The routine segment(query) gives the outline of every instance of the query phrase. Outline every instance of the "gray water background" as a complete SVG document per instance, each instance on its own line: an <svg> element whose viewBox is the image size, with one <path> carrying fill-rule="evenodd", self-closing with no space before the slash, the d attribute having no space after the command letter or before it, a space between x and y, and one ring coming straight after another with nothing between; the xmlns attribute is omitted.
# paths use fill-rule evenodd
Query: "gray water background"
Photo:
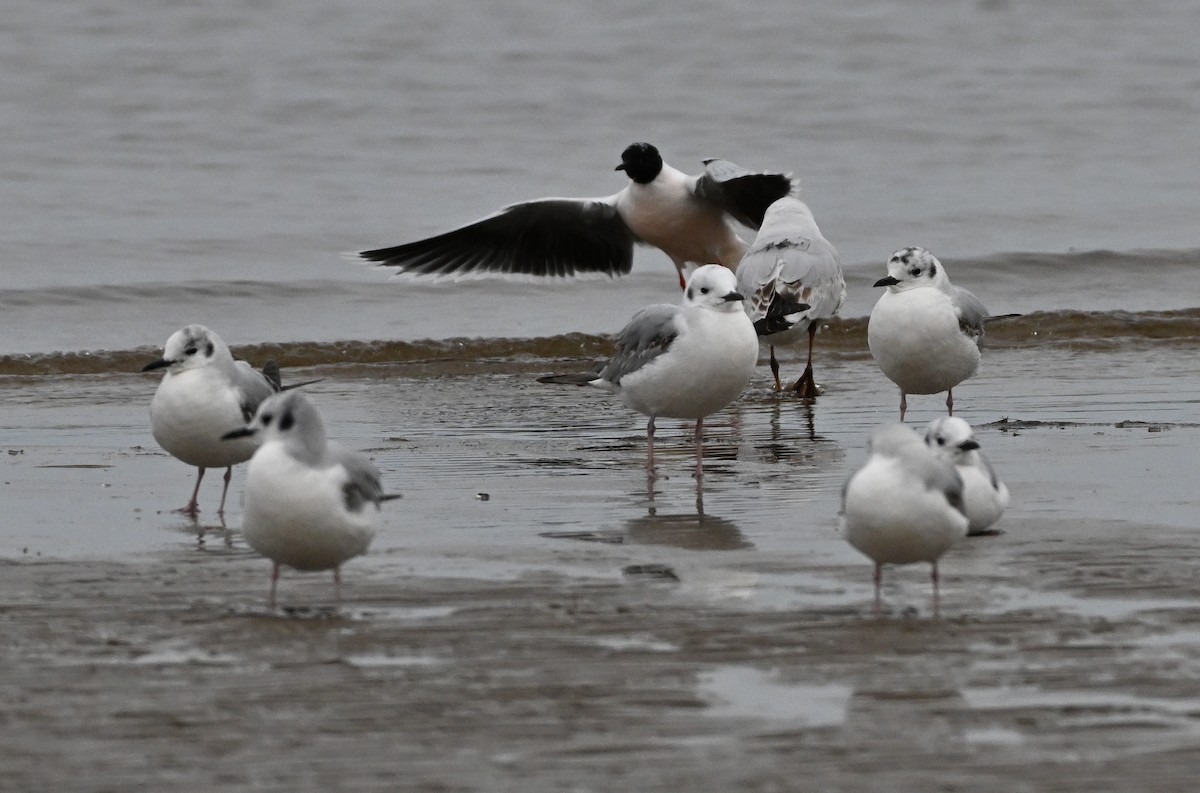
<svg viewBox="0 0 1200 793"><path fill-rule="evenodd" d="M670 262L656 250L639 250L633 275L617 282L428 284L389 280L388 270L348 263L340 253L434 234L526 197L611 195L627 183L613 168L629 141L650 140L680 169L696 173L703 157L721 156L748 167L791 171L853 276L847 315L867 314L875 296L866 286L892 250L913 243L972 266L950 272L998 312L1055 307L1144 310L1198 305L1193 281L1200 166L1195 130L1200 101L1200 4L1181 0L818 2L656 3L515 0L503 3L320 2L10 1L0 21L0 182L5 193L0 263L0 352L84 350L157 345L184 322L205 322L231 342L529 335L614 331L641 303L675 298ZM1014 259L1020 252L1078 253L1047 266ZM1093 277L1086 251L1117 251ZM1126 252L1164 251L1124 261Z"/></svg>

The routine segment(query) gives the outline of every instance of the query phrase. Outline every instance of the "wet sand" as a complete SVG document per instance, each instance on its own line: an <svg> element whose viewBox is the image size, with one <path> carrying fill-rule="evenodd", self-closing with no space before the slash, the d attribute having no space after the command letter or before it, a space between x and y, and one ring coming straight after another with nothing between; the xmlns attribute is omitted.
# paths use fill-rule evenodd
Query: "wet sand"
<svg viewBox="0 0 1200 793"><path fill-rule="evenodd" d="M206 478L198 523L169 512L188 498L194 473L156 448L145 415L155 379L130 375L4 378L4 506L0 614L4 627L0 788L15 790L638 790L1191 790L1200 767L1200 578L1197 574L1196 374L1175 365L1180 351L1147 347L1114 351L988 349L980 376L958 390L956 400L1014 495L999 536L967 540L943 559L942 619L931 618L927 569L889 569L882 617L871 614L870 565L836 535L837 494L871 427L896 416L897 393L862 356L839 355L816 372L828 391L811 407L769 393L765 366L744 399L710 423L701 514L691 470L690 433L682 422L660 422L660 479L649 491L643 471L644 421L595 391L538 385L534 376L582 362L484 361L302 370L294 375L326 378L309 389L336 438L370 453L402 500L391 503L371 554L346 566L343 603L335 604L329 575L284 573L277 614L265 610L269 565L240 541L240 468L223 527L213 514L221 477ZM909 422L918 426L939 414L940 399L916 397Z"/></svg>

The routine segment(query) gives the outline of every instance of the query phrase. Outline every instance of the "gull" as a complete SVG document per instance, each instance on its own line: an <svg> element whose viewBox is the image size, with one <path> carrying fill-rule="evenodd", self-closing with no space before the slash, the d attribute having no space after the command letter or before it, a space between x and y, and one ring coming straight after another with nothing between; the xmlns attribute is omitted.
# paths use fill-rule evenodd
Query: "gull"
<svg viewBox="0 0 1200 793"><path fill-rule="evenodd" d="M223 435L228 443L261 436L261 442L248 464L243 534L249 546L273 562L269 602L273 609L281 564L303 571L333 569L337 597L340 603L340 564L365 552L376 532L376 520L380 503L400 496L384 494L378 469L364 456L327 441L321 416L307 398L297 392L284 392L266 399L246 426Z"/></svg>
<svg viewBox="0 0 1200 793"><path fill-rule="evenodd" d="M988 311L970 291L951 285L943 265L926 249L910 246L893 253L887 264L888 275L875 282L874 287L888 287L872 310L868 325L868 347L881 371L900 388L900 421L904 420L907 407L906 394L933 394L947 391L946 407L953 416L953 388L976 373L981 357L979 347Z"/></svg>
<svg viewBox="0 0 1200 793"><path fill-rule="evenodd" d="M596 372L538 378L542 382L597 386L617 395L627 407L648 416L646 470L653 475L655 419L659 416L695 420L696 478L702 477L702 438L704 417L725 407L740 395L750 380L757 361L758 339L751 322L742 307L743 296L736 290L736 276L721 265L705 265L695 270L687 281L681 304L656 304L642 308L616 337L616 354Z"/></svg>
<svg viewBox="0 0 1200 793"><path fill-rule="evenodd" d="M193 324L174 332L167 340L162 357L142 367L144 372L167 368L150 404L152 434L161 447L181 461L200 470L189 503L177 511L194 516L199 511L198 493L206 468L227 468L218 514L222 515L234 465L250 459L257 445L246 438L238 443L222 443L222 435L248 421L262 401L281 389L278 366L270 360L260 373L244 361L236 361L221 338L203 325Z"/></svg>
<svg viewBox="0 0 1200 793"><path fill-rule="evenodd" d="M747 248L735 231L732 221L757 229L769 204L793 190L792 178L785 174L752 172L722 159L705 159L705 173L691 177L665 163L655 145L635 142L624 149L620 166L632 182L617 194L600 198L545 198L512 204L494 214L454 230L411 243L359 252L361 258L411 274L458 275L478 273L568 276L580 273L599 273L614 276L630 273L635 242L659 247L674 262L683 288L687 264L717 263L734 270Z"/></svg>
<svg viewBox="0 0 1200 793"><path fill-rule="evenodd" d="M972 536L995 533L986 530L999 519L1009 504L1009 490L999 479L990 463L982 452L970 425L961 418L949 416L936 419L929 424L925 436L925 443L945 459L955 465L963 481L965 511L969 521L968 534Z"/></svg>
<svg viewBox="0 0 1200 793"><path fill-rule="evenodd" d="M775 346L798 344L807 334L808 346L807 365L802 375L791 388L799 397L816 397L818 390L813 376L812 363L813 343L820 321L837 314L845 300L846 288L837 251L822 235L808 206L798 198L787 196L777 200L769 207L756 237L737 269L739 291L747 296L746 309L757 330L770 349L770 367L775 380L775 391L782 391ZM794 307L806 303L810 308L797 312ZM776 320L786 318L782 324Z"/></svg>
<svg viewBox="0 0 1200 793"><path fill-rule="evenodd" d="M875 612L879 613L883 564L931 563L934 614L940 609L938 559L967 534L968 520L963 511L963 482L954 466L925 445L917 434L903 424L888 424L874 431L868 444L868 461L849 477L843 489L841 521L844 535L850 544L874 562Z"/></svg>

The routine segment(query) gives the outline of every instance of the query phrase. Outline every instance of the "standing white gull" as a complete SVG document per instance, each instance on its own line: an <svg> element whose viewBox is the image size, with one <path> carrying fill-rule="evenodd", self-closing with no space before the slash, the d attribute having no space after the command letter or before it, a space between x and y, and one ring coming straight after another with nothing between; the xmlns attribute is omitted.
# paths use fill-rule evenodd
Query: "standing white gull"
<svg viewBox="0 0 1200 793"><path fill-rule="evenodd" d="M963 511L963 483L954 466L925 445L917 434L902 424L888 424L872 433L868 446L868 461L848 478L842 493L842 529L848 542L874 562L875 610L879 612L881 600L882 568L884 564L930 563L934 613L938 614L940 606L938 559L967 534L968 520Z"/></svg>
<svg viewBox="0 0 1200 793"><path fill-rule="evenodd" d="M1000 518L1009 504L1010 498L1008 488L999 479L990 463L984 455L969 423L958 417L947 416L936 419L929 424L925 436L925 442L945 459L955 465L963 481L964 491L964 508L969 521L968 534L974 536L992 533L987 529Z"/></svg>
<svg viewBox="0 0 1200 793"><path fill-rule="evenodd" d="M873 357L882 372L900 388L900 421L904 420L907 407L906 394L933 394L947 391L946 405L949 415L953 414L953 388L976 373L981 357L979 346L988 313L982 303L969 291L952 285L942 264L927 250L916 246L896 251L887 262L888 276L876 281L874 287L888 287L872 310L868 324L868 344Z"/></svg>
<svg viewBox="0 0 1200 793"><path fill-rule="evenodd" d="M777 200L768 208L759 232L737 269L739 291L747 297L746 309L759 334L770 347L770 364L777 392L782 390L775 346L797 344L807 336L808 344L807 364L803 374L791 388L798 396L810 398L818 395L812 367L813 343L820 321L836 315L845 300L846 288L837 251L822 235L808 206L802 200L789 196ZM797 312L794 306L805 303L809 308Z"/></svg>
<svg viewBox="0 0 1200 793"><path fill-rule="evenodd" d="M142 372L167 368L150 405L152 433L156 441L175 458L200 469L190 501L178 511L194 516L198 511L198 493L206 468L227 468L218 514L222 514L234 465L250 459L257 445L250 439L231 444L220 440L224 434L246 423L263 400L280 389L278 366L270 361L260 373L244 361L236 361L220 337L202 325L193 324L176 331L167 340L162 357L146 365Z"/></svg>
<svg viewBox="0 0 1200 793"><path fill-rule="evenodd" d="M625 405L649 417L647 428L647 470L653 474L655 420L658 416L695 420L696 478L702 477L702 431L704 417L727 406L740 395L751 378L757 360L758 338L742 306L743 296L736 291L736 278L730 270L718 265L704 265L688 278L681 304L655 304L638 311L616 338L616 354L595 373L541 377L538 381L596 386L617 394Z"/></svg>
<svg viewBox="0 0 1200 793"><path fill-rule="evenodd" d="M514 204L473 223L433 237L396 246L359 252L362 258L412 274L457 275L480 273L568 276L582 273L627 274L632 266L634 242L657 246L672 259L684 287L686 265L716 263L735 269L747 247L734 231L732 220L757 229L769 204L793 190L791 177L781 173L754 173L722 159L706 159L704 174L689 176L665 163L656 147L648 143L633 143L624 150L618 170L624 170L632 182L617 194L601 198L546 198Z"/></svg>
<svg viewBox="0 0 1200 793"><path fill-rule="evenodd" d="M332 569L337 595L340 602L340 564L365 552L375 534L380 502L399 497L384 494L378 470L367 458L328 441L319 413L301 393L291 392L276 395L263 402L248 425L223 435L231 445L259 435L263 440L250 461L247 474L243 535L250 546L273 562L270 595L272 608L281 564L303 571Z"/></svg>

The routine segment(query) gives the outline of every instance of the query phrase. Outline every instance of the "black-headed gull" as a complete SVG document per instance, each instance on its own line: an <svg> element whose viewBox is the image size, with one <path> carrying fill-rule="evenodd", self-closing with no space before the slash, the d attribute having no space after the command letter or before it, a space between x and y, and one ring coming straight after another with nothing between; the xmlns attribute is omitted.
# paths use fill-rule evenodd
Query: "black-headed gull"
<svg viewBox="0 0 1200 793"><path fill-rule="evenodd" d="M379 471L366 457L328 441L320 414L302 393L283 392L264 401L248 424L223 436L230 445L255 436L262 440L249 463L245 492L243 535L248 545L273 562L269 601L273 608L281 564L303 571L333 570L336 593L340 602L340 564L365 552L375 534L380 502L399 497L383 493Z"/></svg>
<svg viewBox="0 0 1200 793"><path fill-rule="evenodd" d="M843 489L841 523L846 541L874 562L875 610L880 610L883 565L928 562L931 566L934 614L940 610L938 559L967 534L968 520L963 510L963 483L954 466L925 445L916 432L901 424L888 424L874 431L870 437L867 462L849 477Z"/></svg>
<svg viewBox="0 0 1200 793"><path fill-rule="evenodd" d="M696 420L696 477L702 476L702 436L703 418L727 406L740 395L752 377L758 354L758 337L741 304L744 298L736 289L736 276L721 265L706 265L695 270L687 280L681 304L655 304L638 311L616 338L616 354L596 372L578 375L559 375L540 378L541 382L588 384L615 393L627 406L649 417L647 428L647 470L653 473L655 420L658 416Z"/></svg>
<svg viewBox="0 0 1200 793"><path fill-rule="evenodd" d="M980 448L970 424L961 418L949 416L933 420L926 430L925 443L954 465L963 479L965 512L969 520L968 535L983 535L1002 516L1010 501L1008 488L998 477L994 469Z"/></svg>
<svg viewBox="0 0 1200 793"><path fill-rule="evenodd" d="M949 414L953 414L953 388L975 374L981 359L979 344L984 332L985 307L971 292L952 285L942 264L927 249L910 247L893 253L887 264L888 275L875 282L874 287L888 287L872 310L868 324L868 345L879 369L900 388L900 421L904 420L908 394L934 394L947 391L946 405Z"/></svg>
<svg viewBox="0 0 1200 793"><path fill-rule="evenodd" d="M195 487L188 503L178 511L192 515L199 511L198 493L206 468L227 468L218 514L222 514L234 465L249 460L258 445L248 438L236 443L223 442L221 438L226 433L245 424L262 401L280 389L278 366L270 361L261 373L244 361L236 361L221 338L203 325L193 324L174 332L167 340L162 357L144 366L142 372L166 368L166 372L159 384L150 405L152 435L164 450L183 462L199 469Z"/></svg>
<svg viewBox="0 0 1200 793"><path fill-rule="evenodd" d="M686 265L716 263L734 270L747 249L733 228L732 221L757 229L769 204L793 190L792 178L782 173L754 173L722 159L705 159L705 173L691 177L665 163L656 147L648 143L633 143L624 150L618 170L623 170L632 182L617 194L600 198L545 198L513 204L480 220L436 236L396 246L363 251L357 255L383 266L395 266L402 273L456 276L478 273L564 276L593 272L613 276L629 273L632 265L634 243L653 244L673 260L683 287Z"/></svg>
<svg viewBox="0 0 1200 793"><path fill-rule="evenodd" d="M770 364L777 392L782 390L775 346L797 344L807 337L808 345L807 364L803 374L790 389L803 398L815 397L818 390L813 376L812 359L814 338L821 320L835 316L845 300L846 288L837 250L822 235L808 206L797 198L789 196L777 200L769 207L756 237L737 269L739 290L747 297L746 310L763 340L770 347ZM793 307L805 303L809 308L796 312Z"/></svg>

